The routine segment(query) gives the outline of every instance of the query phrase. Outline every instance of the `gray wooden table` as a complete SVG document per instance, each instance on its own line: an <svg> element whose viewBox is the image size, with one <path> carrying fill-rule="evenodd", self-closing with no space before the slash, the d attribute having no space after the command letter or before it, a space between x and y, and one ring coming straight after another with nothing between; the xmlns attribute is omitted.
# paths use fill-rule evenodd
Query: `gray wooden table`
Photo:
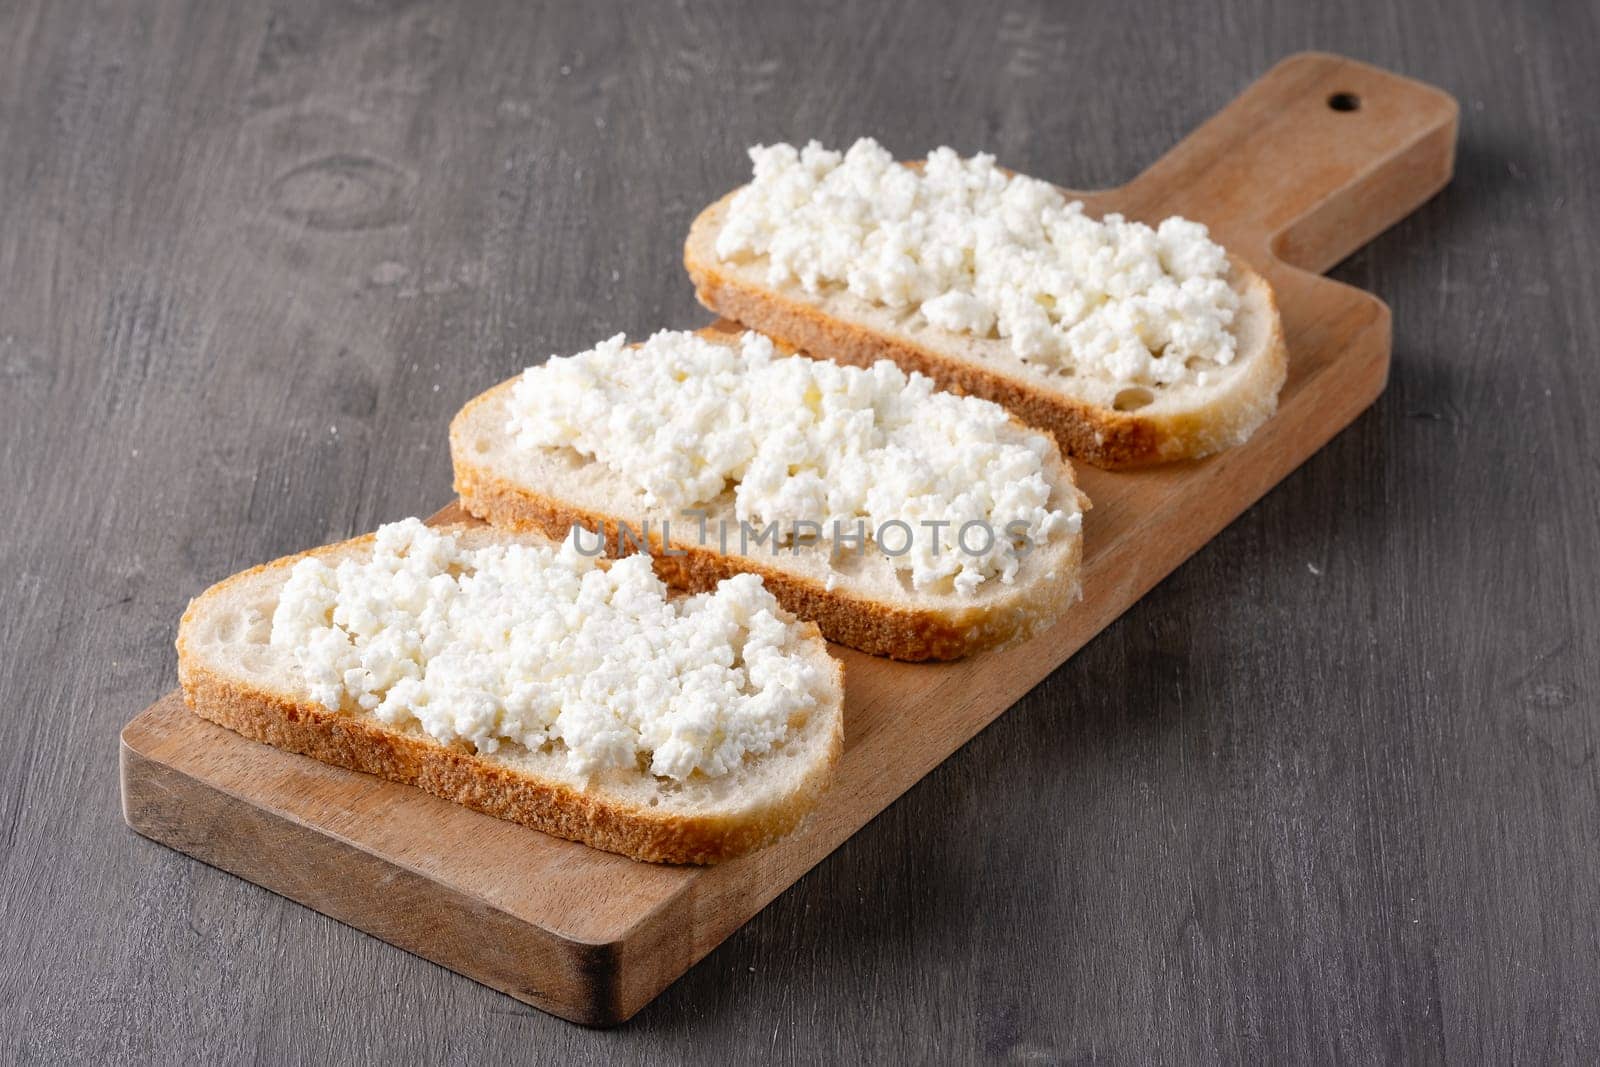
<svg viewBox="0 0 1600 1067"><path fill-rule="evenodd" d="M0 1059L399 1061L808 1059L1593 1061L1600 1052L1600 807L1595 756L1600 685L1600 345L1596 13L1593 3L1224 5L1032 7L830 5L758 16L739 7L404 3L12 3L0 8L0 900ZM450 498L445 426L459 402L528 362L609 336L704 322L677 263L689 218L744 173L747 143L875 134L904 156L944 142L1080 188L1124 181L1284 54L1312 46L1347 53L1442 85L1464 105L1458 176L1447 192L1334 272L1391 302L1396 333L1393 384L1377 406L1050 679L618 1032L585 1032L128 833L116 807L116 731L174 680L173 626L188 596L237 568L441 505Z"/></svg>

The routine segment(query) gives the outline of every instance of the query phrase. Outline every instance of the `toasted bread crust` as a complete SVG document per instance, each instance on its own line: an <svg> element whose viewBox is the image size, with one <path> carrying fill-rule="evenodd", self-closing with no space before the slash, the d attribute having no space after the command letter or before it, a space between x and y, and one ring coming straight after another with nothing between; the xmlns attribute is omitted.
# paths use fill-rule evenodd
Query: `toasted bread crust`
<svg viewBox="0 0 1600 1067"><path fill-rule="evenodd" d="M948 391L979 396L1003 405L1033 427L1052 433L1065 454L1105 469L1122 469L1203 456L1240 443L1273 412L1287 373L1287 350L1271 285L1237 259L1230 256L1245 288L1260 288L1271 314L1267 350L1220 403L1207 405L1204 412L1145 413L1101 407L998 369L939 353L911 339L840 319L805 299L736 277L714 255L715 239L732 192L697 216L686 241L683 259L701 304L709 309L808 354L865 367L887 358L909 371L921 372Z"/></svg>
<svg viewBox="0 0 1600 1067"><path fill-rule="evenodd" d="M428 738L392 730L375 721L330 711L316 704L248 684L208 665L189 640L190 632L212 601L268 568L286 566L323 550L313 550L244 571L214 586L191 602L181 621L177 641L179 678L186 704L194 713L251 739L335 765L409 785L480 812L601 849L650 862L697 864L715 863L759 848L796 829L829 783L842 747L842 716L835 716L825 760L809 769L800 786L752 817L672 813L529 775L478 755L467 744L448 746ZM836 692L843 692L843 666L831 656Z"/></svg>
<svg viewBox="0 0 1600 1067"><path fill-rule="evenodd" d="M872 654L905 661L952 660L983 649L1005 647L1026 640L1055 622L1078 597L1076 582L1041 582L1006 605L974 607L958 611L918 610L836 589L831 591L820 581L744 557L725 556L709 546L675 543L670 556L658 529L644 530L657 573L672 587L691 592L709 591L721 580L739 573L756 573L782 606L801 618L815 622L826 638ZM456 490L465 511L493 525L515 530L533 530L557 539L566 537L575 525L601 535L607 554L615 556L634 546L620 544L616 533L623 522L636 532L640 526L633 518L588 510L503 478L470 458L472 451L460 437L461 427L469 423L479 405L497 403L517 380L511 379L469 401L452 423L452 452ZM1075 538L1064 566L1075 576L1081 563L1082 538Z"/></svg>

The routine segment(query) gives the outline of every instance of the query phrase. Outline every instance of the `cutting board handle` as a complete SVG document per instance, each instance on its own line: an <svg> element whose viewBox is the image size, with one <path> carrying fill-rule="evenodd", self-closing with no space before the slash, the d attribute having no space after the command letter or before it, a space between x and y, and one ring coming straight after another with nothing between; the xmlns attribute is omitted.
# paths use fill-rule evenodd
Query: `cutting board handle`
<svg viewBox="0 0 1600 1067"><path fill-rule="evenodd" d="M1341 56L1304 52L1285 59L1123 189L1118 197L1127 214L1149 220L1178 213L1207 223L1222 243L1270 272L1273 258L1314 273L1324 272L1415 209L1447 183L1452 173L1459 107L1453 97L1435 88Z"/></svg>

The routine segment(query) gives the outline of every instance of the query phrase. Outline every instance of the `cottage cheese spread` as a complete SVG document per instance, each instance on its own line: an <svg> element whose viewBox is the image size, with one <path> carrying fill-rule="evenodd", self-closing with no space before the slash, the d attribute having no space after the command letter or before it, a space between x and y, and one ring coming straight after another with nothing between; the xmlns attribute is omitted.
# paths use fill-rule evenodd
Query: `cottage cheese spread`
<svg viewBox="0 0 1600 1067"><path fill-rule="evenodd" d="M716 777L736 768L744 756L763 754L787 737L791 716L815 705L825 678L797 652L802 628L779 617L774 597L751 574L729 578L713 592L670 602L645 555L623 559L604 569L568 542L558 548L514 544L464 548L454 536L409 519L379 529L369 557L328 564L312 556L295 564L272 617L271 644L291 651L318 703L332 710L358 708L389 724L417 723L438 742L467 741L485 753L511 742L534 750L555 742L565 746L568 769L577 774L637 766L646 757L652 774L682 780L696 772Z"/></svg>
<svg viewBox="0 0 1600 1067"><path fill-rule="evenodd" d="M1022 554L1058 534L1078 531L1081 521L1074 497L1054 508L1043 462L1049 445L1042 435L1009 433L1006 411L989 401L934 391L932 380L883 360L868 370L798 356L778 357L769 338L748 332L734 344L716 344L691 333L663 331L631 351L620 334L584 353L528 369L512 391L507 429L523 448L570 447L601 462L645 495L646 505L683 510L712 502L732 486L738 520L755 524L778 523L780 541L795 532L795 523L815 523L799 532L827 540L838 530L873 537L893 523L877 547L921 589L945 582L964 595L992 576L1012 582Z"/></svg>
<svg viewBox="0 0 1600 1067"><path fill-rule="evenodd" d="M863 300L894 308L915 308L934 326L980 338L1003 337L1018 358L1056 370L1130 385L1161 386L1199 379L1234 360L1236 345L1229 328L1239 304L1227 281L1228 257L1202 224L1171 216L1155 228L1113 214L1096 221L1049 183L1001 171L990 154L963 159L947 147L934 151L919 171L899 165L874 140L862 138L843 155L812 142L800 151L788 144L752 147L753 180L734 196L715 247L720 259L738 262L766 256L770 284L797 283L813 295L841 285Z"/></svg>

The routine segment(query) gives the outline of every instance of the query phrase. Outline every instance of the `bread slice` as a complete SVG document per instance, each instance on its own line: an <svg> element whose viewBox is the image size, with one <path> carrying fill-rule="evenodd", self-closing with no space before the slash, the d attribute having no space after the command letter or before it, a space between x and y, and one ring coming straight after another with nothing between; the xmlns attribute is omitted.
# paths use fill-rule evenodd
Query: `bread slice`
<svg viewBox="0 0 1600 1067"><path fill-rule="evenodd" d="M897 309L866 302L841 286L816 295L797 284L769 285L765 255L737 263L720 260L715 246L736 189L701 213L693 223L685 247L685 263L700 302L712 311L813 355L865 366L884 358L928 376L948 390L982 396L1005 406L1030 425L1051 432L1066 454L1103 468L1123 468L1207 455L1244 442L1273 412L1287 372L1287 352L1273 293L1267 281L1231 254L1228 282L1241 299L1232 327L1238 352L1229 366L1208 368L1207 384L1182 383L1154 388L1128 387L1082 375L1062 375L1052 368L1020 359L1003 339L979 338L933 326L915 309Z"/></svg>
<svg viewBox="0 0 1600 1067"><path fill-rule="evenodd" d="M1064 533L1023 556L1013 583L989 578L971 593L913 589L908 577L877 551L841 553L835 561L828 543L794 547L777 555L755 546L743 554L732 537L725 547L711 536L701 545L699 517L645 504L643 495L604 466L566 448L520 448L506 429L513 378L471 400L452 421L450 436L456 489L467 512L497 525L564 537L573 525L604 533L607 553L620 554L636 547L616 534L620 524L647 536L658 574L674 587L698 592L737 572L757 573L781 604L799 617L815 621L826 638L872 654L904 660L955 659L978 650L1017 643L1048 627L1078 599L1082 534ZM1050 508L1083 509L1089 501L1076 489L1070 465L1051 446L1044 473L1052 488ZM739 529L731 489L705 506L706 530ZM711 328L699 332L709 340L732 344L738 333ZM1014 420L1009 426L1019 439L1039 436Z"/></svg>
<svg viewBox="0 0 1600 1067"><path fill-rule="evenodd" d="M313 701L291 653L269 643L272 615L293 564L310 555L332 563L372 552L370 535L258 566L219 583L192 601L182 619L177 640L180 679L186 703L195 713L250 738L326 762L415 786L478 811L643 861L709 864L761 847L797 827L829 782L842 746L842 669L811 626L801 652L823 673L825 695L791 731L782 747L760 756L747 756L743 765L718 778L696 773L679 783L628 767L582 776L570 773L559 741L537 751L504 741L495 753L477 752L468 741L442 745L415 723L395 727L359 710L334 712ZM513 540L539 544L544 538L463 525L451 527L468 547Z"/></svg>

